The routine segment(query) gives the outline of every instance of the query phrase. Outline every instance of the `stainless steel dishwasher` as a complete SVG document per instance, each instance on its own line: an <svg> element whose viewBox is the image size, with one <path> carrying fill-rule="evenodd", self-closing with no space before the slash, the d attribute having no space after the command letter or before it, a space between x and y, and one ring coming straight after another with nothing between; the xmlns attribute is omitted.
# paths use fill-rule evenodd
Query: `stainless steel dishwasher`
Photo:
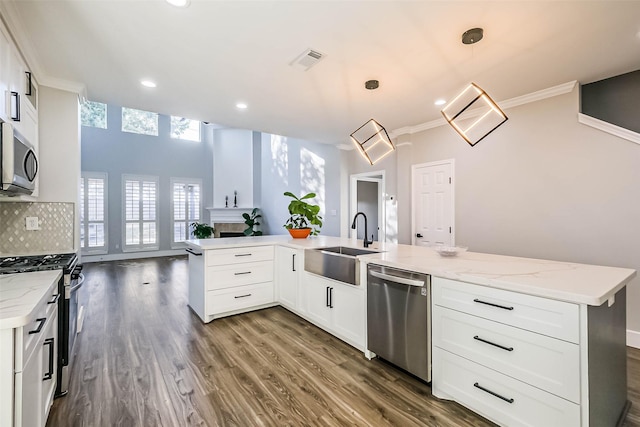
<svg viewBox="0 0 640 427"><path fill-rule="evenodd" d="M427 382L431 382L431 315L430 310L431 288L430 276L422 274L373 264L369 264L367 275L367 320L368 350Z"/></svg>

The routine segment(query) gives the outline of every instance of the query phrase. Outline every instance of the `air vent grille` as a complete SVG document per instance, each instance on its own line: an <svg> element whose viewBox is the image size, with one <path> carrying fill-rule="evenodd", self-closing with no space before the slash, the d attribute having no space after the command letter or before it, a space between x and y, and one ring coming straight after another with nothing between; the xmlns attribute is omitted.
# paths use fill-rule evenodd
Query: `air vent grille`
<svg viewBox="0 0 640 427"><path fill-rule="evenodd" d="M308 49L294 59L290 64L293 67L301 70L306 71L319 62L325 55L320 52L312 49Z"/></svg>

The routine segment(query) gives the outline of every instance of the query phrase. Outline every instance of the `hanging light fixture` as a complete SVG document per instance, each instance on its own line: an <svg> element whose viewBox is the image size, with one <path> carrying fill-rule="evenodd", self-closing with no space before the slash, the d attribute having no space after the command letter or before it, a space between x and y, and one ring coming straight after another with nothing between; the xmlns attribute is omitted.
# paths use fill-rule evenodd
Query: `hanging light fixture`
<svg viewBox="0 0 640 427"><path fill-rule="evenodd" d="M379 161L395 150L393 143L392 143L386 130L383 126L373 119L372 118L350 135L352 140L357 147L362 156L372 165Z"/></svg>
<svg viewBox="0 0 640 427"><path fill-rule="evenodd" d="M449 124L472 146L476 144L509 119L488 94L476 84L472 82L456 97L443 108L441 112ZM462 44L472 45L483 39L483 28L474 28L462 33Z"/></svg>
<svg viewBox="0 0 640 427"><path fill-rule="evenodd" d="M372 165L374 164L395 150L393 143L392 143L386 130L382 125L373 119L371 119L351 134L350 137L363 157ZM376 90L379 86L379 80L369 80L364 83L367 90Z"/></svg>

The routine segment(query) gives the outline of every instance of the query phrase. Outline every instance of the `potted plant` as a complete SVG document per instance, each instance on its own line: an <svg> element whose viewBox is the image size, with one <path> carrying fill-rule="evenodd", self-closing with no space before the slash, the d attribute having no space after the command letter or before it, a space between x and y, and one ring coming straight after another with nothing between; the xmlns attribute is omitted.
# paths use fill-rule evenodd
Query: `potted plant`
<svg viewBox="0 0 640 427"><path fill-rule="evenodd" d="M261 236L263 233L259 230L255 230L255 227L260 225L260 222L257 221L257 219L263 217L259 213L259 208L254 208L250 214L244 212L242 215L245 220L245 224L247 225L247 229L244 230L244 236Z"/></svg>
<svg viewBox="0 0 640 427"><path fill-rule="evenodd" d="M202 239L211 238L214 232L214 228L207 224L203 223L194 222L189 225L192 227L192 233L194 237L198 239Z"/></svg>
<svg viewBox="0 0 640 427"><path fill-rule="evenodd" d="M299 198L290 192L285 192L284 195L292 198L288 206L288 210L290 215L284 226L294 238L307 238L309 234L314 235L319 234L319 230L322 225L322 217L318 215L320 210L320 206L307 203L305 200L316 197L316 193L309 193Z"/></svg>

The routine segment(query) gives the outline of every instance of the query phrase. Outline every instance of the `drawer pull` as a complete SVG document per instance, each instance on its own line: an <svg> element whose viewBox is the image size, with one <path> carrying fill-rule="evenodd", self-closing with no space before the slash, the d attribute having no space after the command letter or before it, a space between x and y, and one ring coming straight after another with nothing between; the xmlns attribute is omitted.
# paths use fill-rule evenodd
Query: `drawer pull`
<svg viewBox="0 0 640 427"><path fill-rule="evenodd" d="M253 294L245 294L247 295L234 296L235 300L236 299L242 298L249 297Z"/></svg>
<svg viewBox="0 0 640 427"><path fill-rule="evenodd" d="M474 382L474 387L475 387L498 398L503 400L511 404L515 402L513 398L507 398L482 386L481 387L477 381L475 384Z"/></svg>
<svg viewBox="0 0 640 427"><path fill-rule="evenodd" d="M202 253L199 253L194 251L189 248L184 249L189 253L196 256L202 256Z"/></svg>
<svg viewBox="0 0 640 427"><path fill-rule="evenodd" d="M46 303L49 304L55 304L59 299L60 294L54 294L52 300Z"/></svg>
<svg viewBox="0 0 640 427"><path fill-rule="evenodd" d="M36 321L39 322L38 327L34 330L29 331L28 334L35 334L40 333L46 321L46 318L37 318Z"/></svg>
<svg viewBox="0 0 640 427"><path fill-rule="evenodd" d="M237 276L240 275L251 274L251 271L247 271L243 272L237 272L233 274Z"/></svg>
<svg viewBox="0 0 640 427"><path fill-rule="evenodd" d="M54 338L48 338L44 340L44 344L42 345L48 345L49 347L49 358L48 356L49 365L47 373L45 373L43 377L43 381L52 379L52 378L54 371Z"/></svg>
<svg viewBox="0 0 640 427"><path fill-rule="evenodd" d="M483 304L507 310L512 310L515 308L513 307L505 306L489 302L484 301L477 299L472 300L477 303Z"/></svg>
<svg viewBox="0 0 640 427"><path fill-rule="evenodd" d="M235 254L235 257L241 257L250 256L253 254L251 253L244 253L242 254Z"/></svg>
<svg viewBox="0 0 640 427"><path fill-rule="evenodd" d="M479 337L477 335L473 337L474 339L487 344L494 346L507 351L512 351L515 349L512 347L508 347L498 344L492 342Z"/></svg>

